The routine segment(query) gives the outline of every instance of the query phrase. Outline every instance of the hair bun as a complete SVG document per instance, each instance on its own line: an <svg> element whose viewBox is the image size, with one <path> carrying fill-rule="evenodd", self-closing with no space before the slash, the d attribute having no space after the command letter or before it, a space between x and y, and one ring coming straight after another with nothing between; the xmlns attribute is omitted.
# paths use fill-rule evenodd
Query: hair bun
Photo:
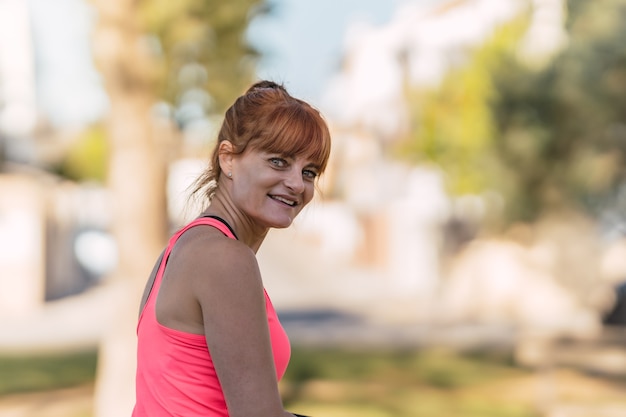
<svg viewBox="0 0 626 417"><path fill-rule="evenodd" d="M267 80L263 80L254 84L248 89L247 93L251 93L256 92L262 90L272 89L273 90L279 90L283 92L288 93L287 92L284 86L275 82Z"/></svg>

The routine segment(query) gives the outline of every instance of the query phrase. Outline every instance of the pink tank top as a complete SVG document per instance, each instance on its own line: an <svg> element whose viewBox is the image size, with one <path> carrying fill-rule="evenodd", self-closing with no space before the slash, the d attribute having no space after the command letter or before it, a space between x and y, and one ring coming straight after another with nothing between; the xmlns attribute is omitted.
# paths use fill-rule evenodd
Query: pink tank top
<svg viewBox="0 0 626 417"><path fill-rule="evenodd" d="M227 226L218 220L204 217L195 220L177 232L170 240L158 270L153 286L139 319L137 330L138 340L136 386L136 401L132 417L190 417L194 416L229 417L223 392L220 385L204 335L188 333L166 327L156 322L155 305L167 259L177 239L189 228L199 225L209 225L215 227L230 238L236 238ZM282 377L287 367L290 355L290 343L267 293L264 291L272 347L278 381Z"/></svg>

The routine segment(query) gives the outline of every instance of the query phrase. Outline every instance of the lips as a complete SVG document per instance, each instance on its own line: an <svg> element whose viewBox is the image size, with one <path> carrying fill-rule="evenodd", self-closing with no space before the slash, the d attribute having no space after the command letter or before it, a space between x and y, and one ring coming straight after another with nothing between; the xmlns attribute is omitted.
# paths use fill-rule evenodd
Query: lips
<svg viewBox="0 0 626 417"><path fill-rule="evenodd" d="M274 195L270 195L270 199L271 198L274 200L278 201L291 207L295 207L298 204L296 200L293 200L285 197Z"/></svg>

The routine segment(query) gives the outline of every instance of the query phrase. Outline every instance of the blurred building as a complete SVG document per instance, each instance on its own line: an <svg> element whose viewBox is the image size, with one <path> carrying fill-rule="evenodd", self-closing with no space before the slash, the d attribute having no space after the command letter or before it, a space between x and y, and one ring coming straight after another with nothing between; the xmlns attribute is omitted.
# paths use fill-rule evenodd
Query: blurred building
<svg viewBox="0 0 626 417"><path fill-rule="evenodd" d="M466 253L444 272L442 264L444 229L455 216L467 223L480 223L484 207L480 198L469 196L454 199L445 192L443 174L436 169L408 167L393 161L387 151L389 144L402 137L409 125L406 97L408 87L436 87L448 71L467 62L472 50L486 41L500 27L526 13L529 18L528 29L518 46L517 54L530 66L544 65L566 42L565 21L566 5L563 0L453 0L426 7L417 2L405 4L388 24L376 27L360 23L351 27L344 41L345 53L342 67L332 81L322 101L322 108L333 124L335 143L333 159L338 168L334 177L336 194L343 197L358 225L355 240L363 246L355 254L355 261L378 269L388 291L412 299L416 309L428 306L442 314L444 309L456 321L481 320L572 331L594 329L598 322L596 307L579 301L592 293L588 284L596 278L592 259L582 268L559 270L562 260L577 261L574 252L585 249L593 257L593 232L583 220L579 229L590 232L577 246L559 247L554 239L562 239L565 232L538 237L534 245L525 246L516 242L489 242ZM491 262L501 254L501 265Z"/></svg>
<svg viewBox="0 0 626 417"><path fill-rule="evenodd" d="M428 259L416 260L424 251L406 252L408 247L424 247L418 240L440 242L441 228L450 215L452 201L445 195L441 173L420 168L420 174L389 160L386 150L389 144L402 137L409 124L406 99L407 86L436 86L450 68L466 62L469 52L488 38L497 27L513 19L532 4L523 0L455 0L425 6L419 2L409 2L399 8L389 23L382 26L371 26L359 23L350 27L344 42L345 54L342 67L331 81L322 101L322 108L332 121L335 132L334 157L342 168L335 173L336 191L347 201L361 221L366 242L387 242L383 251L378 245L365 251L365 259L374 260L394 270L413 270L412 276L436 282L438 277L424 278L437 273L437 268L432 265L419 272L414 268L396 266L403 259L415 259L415 264L426 265L438 262L436 254L428 255ZM400 232L411 219L421 224L421 230L411 234ZM537 5L551 3L553 8L561 4L537 0ZM404 276L396 278L400 281L418 279ZM548 22L561 29L562 21ZM370 219L391 223L374 225ZM428 189L428 195L416 196ZM397 239L404 240L400 243L392 243ZM380 233L399 236L381 236ZM416 216L425 216L418 221ZM435 286L430 283L431 292Z"/></svg>
<svg viewBox="0 0 626 417"><path fill-rule="evenodd" d="M96 187L77 184L62 179L48 172L49 164L62 154L65 144L74 138L72 131L61 126L53 127L48 122L49 117L41 105L42 94L41 73L43 66L40 33L33 23L39 21L34 12L36 4L27 0L0 0L0 254L0 268L3 272L0 276L0 316L24 315L42 306L45 301L81 292L98 280L114 258L110 240L101 234L107 227L105 191ZM101 257L96 250L88 257L83 256L86 248L106 241ZM61 96L62 100L71 101L73 89Z"/></svg>
<svg viewBox="0 0 626 417"><path fill-rule="evenodd" d="M3 271L0 280L1 291L0 314L21 314L38 306L43 301L45 260L42 207L42 202L33 183L20 176L8 177L0 173L0 254L0 267ZM0 167L4 167L4 158L27 159L32 152L29 139L35 127L37 115L35 83L31 31L27 4L26 0L0 0L0 150Z"/></svg>
<svg viewBox="0 0 626 417"><path fill-rule="evenodd" d="M387 25L376 27L358 23L350 28L344 42L345 55L342 68L334 78L323 99L324 108L335 122L343 126L359 127L375 133L382 140L393 140L402 130L406 124L405 97L405 86L436 86L449 69L466 62L470 50L484 42L499 27L530 9L530 26L520 49L527 59L541 62L560 49L566 40L564 28L565 0L448 0L432 6L424 6L419 2L409 2L399 8L394 17Z"/></svg>
<svg viewBox="0 0 626 417"><path fill-rule="evenodd" d="M38 115L36 97L34 59L32 35L29 12L26 0L0 0L0 134L5 152L10 154L14 158L25 159L33 151L29 148L28 139L32 134L36 124Z"/></svg>

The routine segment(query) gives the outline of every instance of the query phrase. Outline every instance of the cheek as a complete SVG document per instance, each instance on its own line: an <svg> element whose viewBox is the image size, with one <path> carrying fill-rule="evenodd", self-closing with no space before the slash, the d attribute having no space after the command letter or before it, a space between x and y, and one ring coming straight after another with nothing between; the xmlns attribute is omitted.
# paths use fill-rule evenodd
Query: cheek
<svg viewBox="0 0 626 417"><path fill-rule="evenodd" d="M315 193L315 188L314 184L307 184L305 189L304 196L304 205L308 204L313 198Z"/></svg>

